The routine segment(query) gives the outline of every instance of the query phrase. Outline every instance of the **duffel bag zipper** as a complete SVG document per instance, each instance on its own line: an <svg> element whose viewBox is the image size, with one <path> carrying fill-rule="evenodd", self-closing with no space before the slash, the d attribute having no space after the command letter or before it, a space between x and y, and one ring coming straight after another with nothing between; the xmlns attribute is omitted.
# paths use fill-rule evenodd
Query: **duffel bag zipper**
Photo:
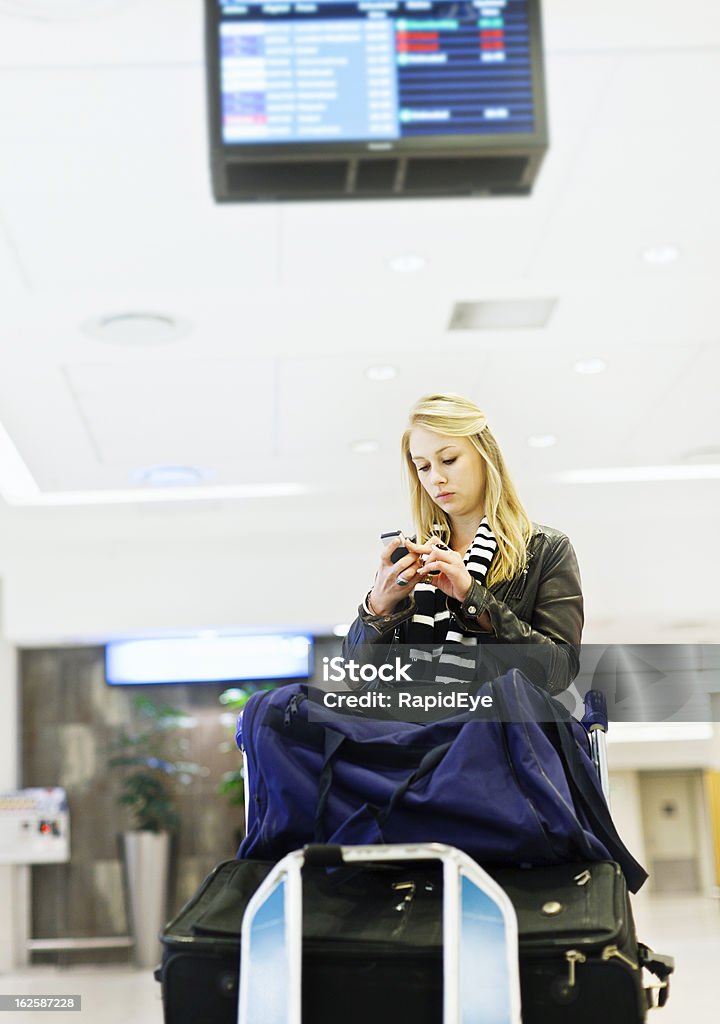
<svg viewBox="0 0 720 1024"><path fill-rule="evenodd" d="M305 699L304 695L300 694L295 694L289 701L286 707L284 715L283 723L285 727L290 727L294 719L298 713L299 706Z"/></svg>
<svg viewBox="0 0 720 1024"><path fill-rule="evenodd" d="M576 983L576 965L586 963L589 958L578 950L572 949L565 952L565 956L568 966L568 972L567 989L573 989ZM600 957L601 961L606 962L616 957L636 972L640 966L615 945L607 945L600 953Z"/></svg>

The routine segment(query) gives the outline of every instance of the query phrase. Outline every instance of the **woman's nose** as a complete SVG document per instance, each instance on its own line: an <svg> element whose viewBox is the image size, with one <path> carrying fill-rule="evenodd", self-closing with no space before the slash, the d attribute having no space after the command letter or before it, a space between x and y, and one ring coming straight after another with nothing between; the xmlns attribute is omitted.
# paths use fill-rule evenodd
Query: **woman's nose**
<svg viewBox="0 0 720 1024"><path fill-rule="evenodd" d="M446 482L446 477L441 466L433 469L431 474L433 486L438 484Z"/></svg>

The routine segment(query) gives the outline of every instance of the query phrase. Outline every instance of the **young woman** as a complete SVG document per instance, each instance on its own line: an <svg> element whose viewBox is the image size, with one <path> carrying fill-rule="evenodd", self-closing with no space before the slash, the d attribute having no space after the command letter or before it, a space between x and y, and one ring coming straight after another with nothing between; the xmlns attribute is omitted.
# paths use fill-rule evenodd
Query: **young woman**
<svg viewBox="0 0 720 1024"><path fill-rule="evenodd" d="M417 645L434 664L435 682L457 680L458 671L448 673L439 662L462 666L464 648L481 644L483 680L517 666L552 694L564 690L577 675L583 618L583 602L577 559L568 538L557 530L532 523L522 505L483 412L470 400L453 393L423 396L411 410L409 424L402 438L402 452L409 473L412 511L417 530L417 543L397 538L384 548L375 581L345 639L344 654L350 659L369 645L395 643ZM409 553L392 563L392 552L404 544Z"/></svg>

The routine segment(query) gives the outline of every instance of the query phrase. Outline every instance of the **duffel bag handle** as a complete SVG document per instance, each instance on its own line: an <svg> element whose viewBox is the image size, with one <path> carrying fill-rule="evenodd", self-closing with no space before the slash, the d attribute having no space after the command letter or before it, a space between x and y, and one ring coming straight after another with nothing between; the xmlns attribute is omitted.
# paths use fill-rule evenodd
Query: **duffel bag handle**
<svg viewBox="0 0 720 1024"><path fill-rule="evenodd" d="M344 735L323 725L325 734L323 763L318 784L318 798L315 817L314 842L318 844L322 843L324 835L323 821L332 786L335 760L346 740ZM408 775L402 782L397 785L385 807L381 809L368 807L380 829L384 826L410 788L436 768L452 745L452 740L429 749L424 753L417 768Z"/></svg>

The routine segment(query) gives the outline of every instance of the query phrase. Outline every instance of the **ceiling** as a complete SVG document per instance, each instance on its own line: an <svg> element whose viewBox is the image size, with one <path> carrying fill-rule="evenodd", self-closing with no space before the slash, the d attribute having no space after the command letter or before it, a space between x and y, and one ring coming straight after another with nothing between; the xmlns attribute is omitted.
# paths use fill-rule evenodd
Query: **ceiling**
<svg viewBox="0 0 720 1024"><path fill-rule="evenodd" d="M567 531L578 551L586 589L588 640L720 642L717 532L720 478L595 484L563 482L560 474L585 468L720 464L720 313L718 309L720 137L713 125L720 88L720 7L712 0L545 0L544 21L551 144L532 197L215 206L209 186L200 0L26 3L0 2L0 421L27 469L24 488L6 486L0 508L0 575L4 582L4 630L16 643L64 642L126 631L285 625L325 628L349 618L373 574L380 531L410 525L398 469L397 441L412 401L429 390L466 391L486 409L531 516ZM547 326L536 330L448 331L455 302L534 298L558 300ZM174 341L128 347L93 337L87 325L97 318L139 312L178 318L186 330ZM157 465L193 470L200 495L154 488L148 503L127 500ZM365 369L389 363L399 371L393 380L369 381ZM425 261L415 272L393 272L389 261L411 255ZM575 362L592 358L606 362L604 373L578 375ZM657 247L678 251L671 262L647 263L642 254ZM244 487L280 484L274 497L247 497ZM375 439L377 451L356 455L350 444ZM529 436L556 436L551 447L530 447ZM0 467L14 458L0 437Z"/></svg>

